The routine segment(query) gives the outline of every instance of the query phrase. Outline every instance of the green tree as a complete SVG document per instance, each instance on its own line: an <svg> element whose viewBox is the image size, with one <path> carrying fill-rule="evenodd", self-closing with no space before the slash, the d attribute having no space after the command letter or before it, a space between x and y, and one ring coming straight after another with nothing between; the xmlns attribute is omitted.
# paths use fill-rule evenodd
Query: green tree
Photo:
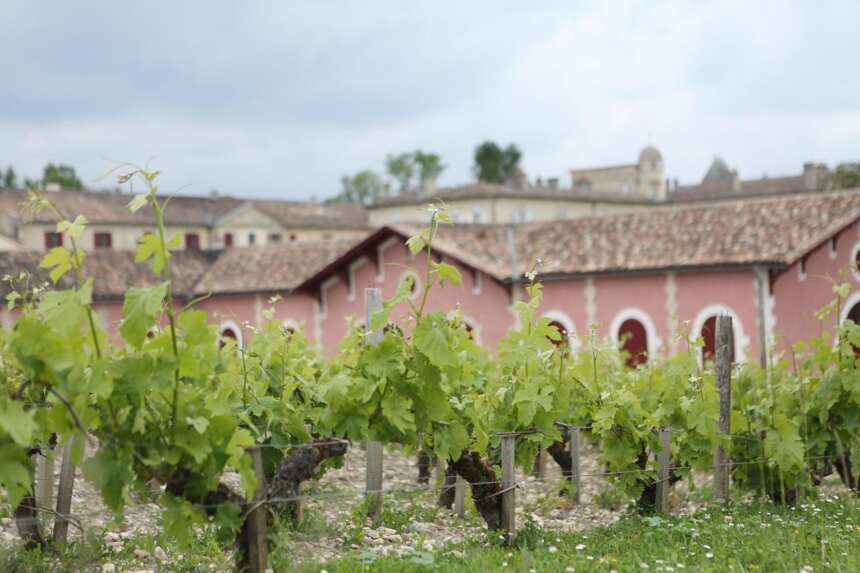
<svg viewBox="0 0 860 573"><path fill-rule="evenodd" d="M80 190L84 189L83 184L77 175L74 167L63 164L58 164L48 163L44 169L42 181L43 185L54 183L59 184L62 188Z"/></svg>
<svg viewBox="0 0 860 573"><path fill-rule="evenodd" d="M474 164L473 169L479 181L503 184L512 179L516 175L521 157L521 152L515 144L510 144L504 149L492 141L485 141L476 148L474 156Z"/></svg>
<svg viewBox="0 0 860 573"><path fill-rule="evenodd" d="M419 178L422 185L434 182L443 171L446 167L442 164L440 155L433 153L426 153L420 150L416 150L413 155L414 162L417 166L419 173Z"/></svg>
<svg viewBox="0 0 860 573"><path fill-rule="evenodd" d="M860 187L860 163L842 163L836 166L832 177L833 189L848 189Z"/></svg>
<svg viewBox="0 0 860 573"><path fill-rule="evenodd" d="M365 204L370 204L387 195L388 195L388 187L380 177L374 172L370 170L363 170L352 176L344 176L341 178L342 188L341 192L330 200L330 202L351 202Z"/></svg>
<svg viewBox="0 0 860 573"><path fill-rule="evenodd" d="M412 180L415 175L416 171L415 155L410 153L401 153L397 155L388 155L386 158L386 171L398 183L398 193L403 193L412 189Z"/></svg>
<svg viewBox="0 0 860 573"><path fill-rule="evenodd" d="M16 173L10 165L6 170L3 179L3 186L7 188L13 188L17 186L17 177Z"/></svg>

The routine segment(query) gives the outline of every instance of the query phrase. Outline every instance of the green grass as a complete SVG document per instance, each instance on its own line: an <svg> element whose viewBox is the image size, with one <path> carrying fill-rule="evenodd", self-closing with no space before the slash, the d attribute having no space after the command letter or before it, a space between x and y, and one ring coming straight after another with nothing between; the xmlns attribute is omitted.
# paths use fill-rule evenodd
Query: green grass
<svg viewBox="0 0 860 573"><path fill-rule="evenodd" d="M809 501L795 508L782 508L767 504L738 504L726 510L715 507L687 517L644 517L630 515L612 525L578 533L562 534L538 529L529 523L521 524L516 547L501 546L497 536L486 536L441 548L431 553L421 552L402 558L380 558L363 548L344 551L343 557L333 562L295 564L290 555L290 545L299 537L324 537L332 532L319 515L306 515L307 522L297 529L277 526L273 531L271 565L276 572L329 573L441 572L445 573L536 572L676 572L860 572L860 501L844 495ZM0 571L7 573L75 571L100 571L102 563L113 562L118 572L154 566L152 560L135 558L134 549L145 549L151 554L157 544L166 550L169 558L160 571L196 572L201 571L231 571L229 556L218 542L213 530L204 528L190 549L182 551L162 535L155 538L139 537L129 540L119 553L110 552L101 538L93 537L84 542L70 545L64 552L45 555L16 548L0 549ZM390 512L390 525L395 525L417 509L405 505Z"/></svg>
<svg viewBox="0 0 860 573"><path fill-rule="evenodd" d="M612 525L574 534L560 534L540 530L525 524L521 529L517 547L502 547L492 540L475 540L428 554L423 553L407 558L375 558L367 552L326 563L306 564L295 569L304 573L381 572L427 571L487 573L493 571L535 572L548 571L615 571L778 572L825 571L860 572L860 505L855 498L831 497L804 504L797 508L778 508L768 504L743 504L726 510L714 508L688 517L649 517L629 516Z"/></svg>

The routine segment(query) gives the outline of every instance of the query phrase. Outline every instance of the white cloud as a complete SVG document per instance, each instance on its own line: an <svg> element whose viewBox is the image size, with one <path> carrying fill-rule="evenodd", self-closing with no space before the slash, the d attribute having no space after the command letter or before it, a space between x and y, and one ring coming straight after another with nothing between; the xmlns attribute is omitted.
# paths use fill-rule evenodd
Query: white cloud
<svg viewBox="0 0 860 573"><path fill-rule="evenodd" d="M14 164L19 172L35 176L47 160L73 163L90 183L111 165L102 158L143 161L153 155L169 189L190 183L193 193L216 189L238 195L303 197L335 194L341 175L367 167L381 168L385 153L421 148L440 152L448 166L442 184L468 181L473 147L484 139L519 143L529 175L562 176L570 167L631 161L646 142L656 143L663 152L670 174L688 182L700 178L714 154L721 154L745 176L798 172L803 160L856 160L860 121L853 26L860 15L860 5L848 1L826 6L795 2L636 2L542 3L537 8L513 3L325 3L219 6L208 3L87 4L75 6L15 3L0 25L0 62L8 78L0 88L0 165Z"/></svg>

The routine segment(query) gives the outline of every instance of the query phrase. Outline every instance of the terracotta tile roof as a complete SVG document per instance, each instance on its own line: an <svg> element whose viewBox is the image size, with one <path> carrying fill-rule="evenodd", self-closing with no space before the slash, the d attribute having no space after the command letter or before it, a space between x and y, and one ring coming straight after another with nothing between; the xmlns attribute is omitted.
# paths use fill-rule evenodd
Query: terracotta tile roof
<svg viewBox="0 0 860 573"><path fill-rule="evenodd" d="M695 185L681 186L669 194L669 202L678 203L710 200L751 198L786 193L801 193L810 191L802 175L796 176L772 177L741 181L739 190L733 189L731 181L704 181L700 184Z"/></svg>
<svg viewBox="0 0 860 573"><path fill-rule="evenodd" d="M457 187L442 188L431 194L419 192L409 192L384 198L366 208L374 209L406 205L419 205L437 202L449 202L461 200L507 198L529 200L548 200L578 202L596 202L635 204L655 204L651 200L631 194L608 191L590 191L543 187L531 187L520 189L498 184L480 182Z"/></svg>
<svg viewBox="0 0 860 573"><path fill-rule="evenodd" d="M312 202L254 200L250 201L258 210L271 217L286 228L319 228L323 229L338 228L363 228L368 227L368 214L362 205L354 203L326 203Z"/></svg>
<svg viewBox="0 0 860 573"><path fill-rule="evenodd" d="M113 299L122 297L127 288L151 286L162 280L154 275L145 264L134 262L135 253L131 251L97 251L88 253L84 261L86 275L94 278L94 298L99 299ZM187 296L191 294L200 277L212 262L212 255L198 251L179 251L174 253L170 260L175 292L179 296ZM6 275L15 276L25 270L32 278L32 284L38 284L49 280L48 271L38 266L45 252L22 251L0 253L0 278ZM67 288L74 284L74 275L70 271L60 281L57 288ZM9 284L4 281L0 286L0 294L5 297L9 290Z"/></svg>
<svg viewBox="0 0 860 573"><path fill-rule="evenodd" d="M329 204L309 202L243 199L225 196L172 196L165 212L166 223L171 225L212 227L221 218L245 204L251 204L287 228L361 228L367 226L367 213L360 204ZM82 213L91 223L149 225L154 224L154 216L150 208L146 207L135 213L130 212L127 206L132 197L130 193L63 190L45 193L70 219ZM20 205L27 200L26 192L18 189L0 189L0 209L5 213L14 213L20 221L56 222L55 216L46 209L34 217Z"/></svg>
<svg viewBox="0 0 860 573"><path fill-rule="evenodd" d="M530 225L521 229L524 236L520 249L525 264L541 259L541 274L562 274L618 272L673 268L763 264L783 265L790 264L860 217L860 190L834 192L812 192L802 195L691 206L663 207L633 213Z"/></svg>
<svg viewBox="0 0 860 573"><path fill-rule="evenodd" d="M541 275L581 274L757 264L782 265L790 264L860 217L860 190L833 192L811 192L787 196L694 205L662 206L648 210L551 222L539 222L509 226L499 225L469 225L443 226L435 243L439 251L502 280L511 279L515 265L518 275L537 267ZM400 235L408 237L416 232L421 226L396 225L389 228ZM517 258L512 260L508 232L513 234Z"/></svg>
<svg viewBox="0 0 860 573"><path fill-rule="evenodd" d="M154 224L154 215L148 206L133 214L126 207L134 195L128 193L109 191L102 192L88 191L62 190L43 193L52 201L70 218L83 214L90 223L150 225ZM207 197L173 196L165 213L166 224L211 226L217 218L241 205L243 201L232 197ZM27 201L27 192L17 189L0 189L0 206L17 214L17 218L23 222L54 222L58 219L48 209L34 215L21 205Z"/></svg>
<svg viewBox="0 0 860 573"><path fill-rule="evenodd" d="M351 240L324 240L274 244L261 247L227 249L200 278L195 287L195 293L200 294L209 292L218 293L232 293L289 291L348 250L357 241Z"/></svg>

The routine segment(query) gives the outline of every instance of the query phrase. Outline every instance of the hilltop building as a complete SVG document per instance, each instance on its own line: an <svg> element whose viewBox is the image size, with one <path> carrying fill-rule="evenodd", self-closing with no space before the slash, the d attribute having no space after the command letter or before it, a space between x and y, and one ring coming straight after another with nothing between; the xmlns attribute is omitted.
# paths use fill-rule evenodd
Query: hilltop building
<svg viewBox="0 0 860 573"><path fill-rule="evenodd" d="M261 246L280 243L361 238L369 232L367 212L359 205L344 203L330 204L315 202L264 200L248 200L216 195L212 196L173 196L165 213L168 233L182 236L182 250L206 250ZM154 214L148 206L133 214L127 206L132 197L129 193L48 189L43 193L69 217L83 215L90 222L80 246L88 250L133 250L140 236L155 227ZM46 250L64 243L64 239L56 230L56 216L47 209L35 215L26 209L27 195L22 189L0 189L0 250Z"/></svg>
<svg viewBox="0 0 860 573"><path fill-rule="evenodd" d="M508 186L481 182L452 188L429 189L385 198L367 208L371 226L427 221L429 204L445 203L457 223L498 224L561 220L640 211L661 206L767 196L775 194L829 190L830 172L824 164L807 163L800 174L780 177L766 177L744 180L720 158L716 158L700 183L681 185L667 177L663 157L657 147L647 146L640 153L636 162L628 164L570 169L571 185L563 188L557 178L530 184L522 177Z"/></svg>

